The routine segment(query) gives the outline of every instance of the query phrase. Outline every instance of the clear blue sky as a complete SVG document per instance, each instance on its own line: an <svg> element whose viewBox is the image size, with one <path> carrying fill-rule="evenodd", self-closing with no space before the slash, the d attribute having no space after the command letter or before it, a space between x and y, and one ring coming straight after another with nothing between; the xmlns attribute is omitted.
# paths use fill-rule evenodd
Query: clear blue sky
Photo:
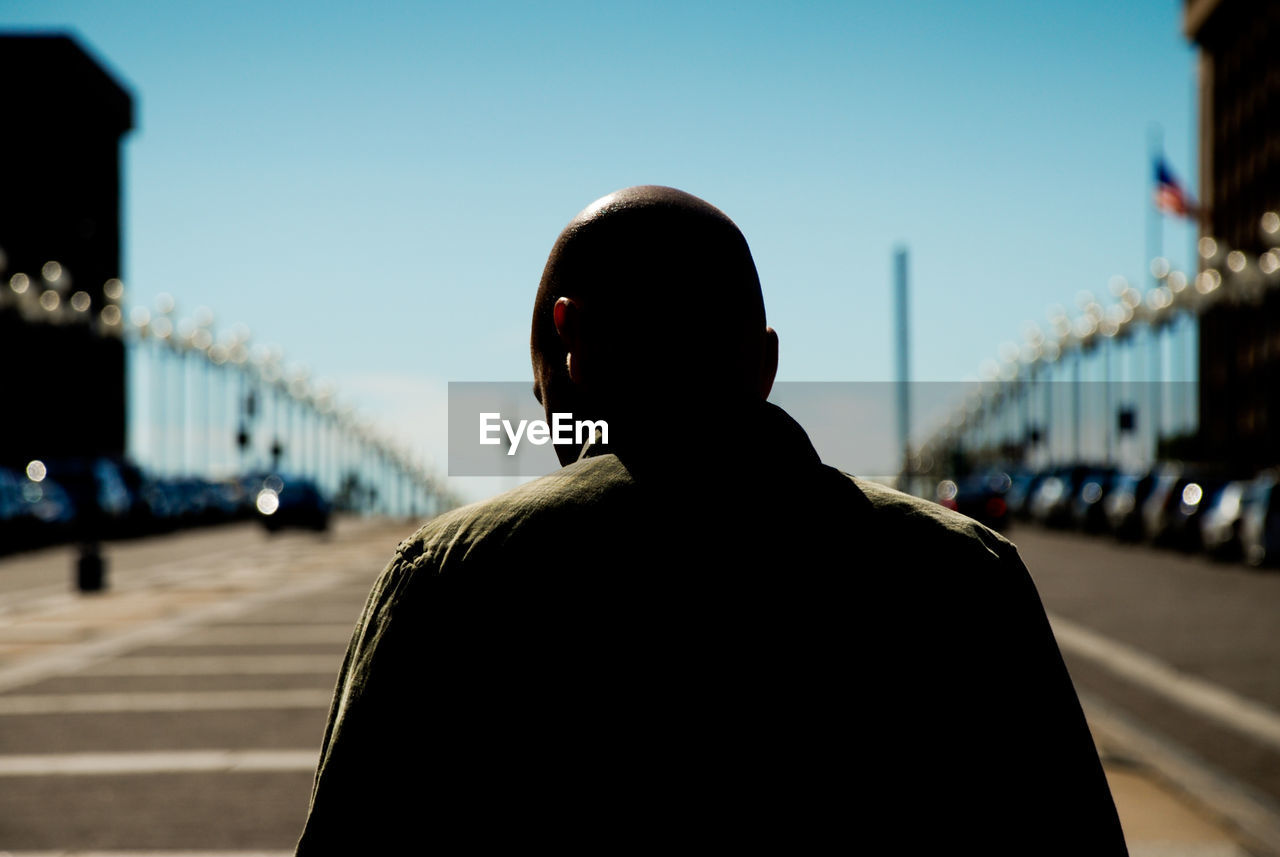
<svg viewBox="0 0 1280 857"><path fill-rule="evenodd" d="M6 29L70 29L134 91L138 126L125 145L125 278L131 302L149 305L162 290L175 295L181 312L208 304L221 324L245 321L259 342L275 343L416 449L443 458L443 388L447 381L526 379L530 304L547 251L564 222L596 197L631 183L667 183L705 197L738 221L754 250L772 323L782 336L782 380L888 380L892 378L891 252L902 241L911 253L914 376L923 380L963 380L1053 303L1071 304L1081 288L1103 294L1112 274L1142 278L1149 197L1148 126L1160 123L1169 161L1194 189L1194 53L1180 34L1181 2L961 2L725 3L76 2L4 0L0 23ZM1164 249L1180 267L1189 259L1192 239L1187 227L1170 223Z"/></svg>

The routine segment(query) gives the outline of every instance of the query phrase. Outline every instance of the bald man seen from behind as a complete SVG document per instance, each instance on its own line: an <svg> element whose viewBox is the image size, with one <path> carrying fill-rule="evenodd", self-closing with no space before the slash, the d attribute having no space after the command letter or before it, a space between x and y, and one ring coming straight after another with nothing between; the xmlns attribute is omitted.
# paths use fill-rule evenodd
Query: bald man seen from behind
<svg viewBox="0 0 1280 857"><path fill-rule="evenodd" d="M746 239L723 211L671 187L641 186L617 191L588 206L569 223L552 248L535 300L531 338L534 391L548 412L608 422L611 437L557 448L563 468L500 496L439 516L402 543L374 586L350 643L333 701L299 855L417 853L435 845L473 850L538 846L573 852L750 848L795 853L860 850L873 841L904 854L1126 854L1113 801L1078 700L1030 577L1012 544L973 520L823 465L801 426L767 400L778 363L778 336L767 326L761 288Z"/></svg>

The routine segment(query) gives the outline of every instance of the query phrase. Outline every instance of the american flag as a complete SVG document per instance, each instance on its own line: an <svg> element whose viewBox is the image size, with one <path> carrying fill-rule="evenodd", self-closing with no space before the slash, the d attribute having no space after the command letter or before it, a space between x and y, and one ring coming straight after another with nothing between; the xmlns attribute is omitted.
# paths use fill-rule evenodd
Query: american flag
<svg viewBox="0 0 1280 857"><path fill-rule="evenodd" d="M1195 212L1196 207L1194 202L1183 189L1171 172L1162 156L1155 163L1155 180L1154 201L1157 209L1166 213L1190 218Z"/></svg>

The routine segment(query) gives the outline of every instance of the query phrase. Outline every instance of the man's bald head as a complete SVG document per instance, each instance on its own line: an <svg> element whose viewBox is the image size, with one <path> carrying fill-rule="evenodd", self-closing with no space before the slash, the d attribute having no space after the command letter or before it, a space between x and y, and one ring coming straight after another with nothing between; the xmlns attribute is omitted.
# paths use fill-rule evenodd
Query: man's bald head
<svg viewBox="0 0 1280 857"><path fill-rule="evenodd" d="M776 360L776 341L766 327L764 305L758 276L746 241L733 221L716 207L683 191L661 186L638 186L617 191L589 205L562 231L546 263L535 304L530 345L541 396L563 392L569 382L565 360L580 361L571 393L554 396L560 400L589 398L596 411L621 398L645 397L723 401L761 399L761 366Z"/></svg>

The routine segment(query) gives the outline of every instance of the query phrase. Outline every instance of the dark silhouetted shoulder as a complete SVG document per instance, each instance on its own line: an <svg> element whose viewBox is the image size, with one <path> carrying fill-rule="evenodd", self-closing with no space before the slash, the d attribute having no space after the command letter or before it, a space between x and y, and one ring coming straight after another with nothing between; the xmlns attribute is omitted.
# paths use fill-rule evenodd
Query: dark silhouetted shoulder
<svg viewBox="0 0 1280 857"><path fill-rule="evenodd" d="M901 528L904 536L920 538L945 544L959 544L964 540L988 550L994 558L1004 559L1016 554L1016 548L1008 539L975 520L938 504L900 491L872 481L850 476L857 487L866 497L878 518Z"/></svg>

